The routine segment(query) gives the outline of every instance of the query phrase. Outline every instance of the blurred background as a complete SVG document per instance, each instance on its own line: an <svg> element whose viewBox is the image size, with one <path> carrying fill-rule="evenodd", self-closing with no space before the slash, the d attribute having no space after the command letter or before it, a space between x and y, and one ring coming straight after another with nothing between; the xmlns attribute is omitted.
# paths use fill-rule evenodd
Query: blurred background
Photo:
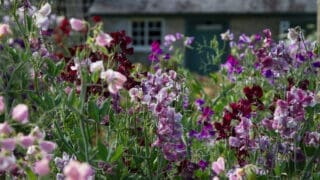
<svg viewBox="0 0 320 180"><path fill-rule="evenodd" d="M89 19L93 17L97 17L101 18L104 24L104 30L107 32L125 30L127 34L133 38L133 45L135 49L135 61L142 62L147 62L145 57L150 51L150 46L153 41L157 41L162 42L164 35L179 32L188 36L194 36L197 43L209 42L215 35L222 45L219 35L229 29L234 33L235 38L242 34L251 35L255 33L261 33L263 29L270 28L274 39L280 39L284 37L287 32L288 28L299 26L304 30L305 36L312 39L316 40L317 4L317 0L67 0L52 1L57 7L58 14L63 14L68 17L72 17ZM199 57L198 51L186 51L185 66L193 71L201 73L199 66L200 60L195 60L195 57Z"/></svg>

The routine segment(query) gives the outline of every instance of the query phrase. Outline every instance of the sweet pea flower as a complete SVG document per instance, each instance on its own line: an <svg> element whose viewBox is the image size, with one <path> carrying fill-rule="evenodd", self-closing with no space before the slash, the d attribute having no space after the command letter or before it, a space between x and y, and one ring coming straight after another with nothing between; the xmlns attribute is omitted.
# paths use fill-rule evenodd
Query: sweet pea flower
<svg viewBox="0 0 320 180"><path fill-rule="evenodd" d="M0 123L0 134L4 134L8 135L9 134L12 132L12 128L10 126L7 122L3 122L5 123Z"/></svg>
<svg viewBox="0 0 320 180"><path fill-rule="evenodd" d="M103 72L101 72L100 77L102 79L106 79L106 80L109 85L108 84L108 89L110 93L115 94L122 88L124 84L127 80L126 76L125 76L120 73L116 71L111 70L113 69L108 69L107 71Z"/></svg>
<svg viewBox="0 0 320 180"><path fill-rule="evenodd" d="M212 170L218 175L225 170L225 162L223 157L219 157L217 161L212 163Z"/></svg>
<svg viewBox="0 0 320 180"><path fill-rule="evenodd" d="M13 151L15 149L16 145L16 140L13 138L9 138L7 139L3 139L1 142L1 148L2 148L9 151Z"/></svg>
<svg viewBox="0 0 320 180"><path fill-rule="evenodd" d="M0 96L0 114L2 114L4 112L5 108L4 97L2 96Z"/></svg>
<svg viewBox="0 0 320 180"><path fill-rule="evenodd" d="M234 37L233 33L231 33L229 29L224 33L220 34L222 40L227 41L232 41Z"/></svg>
<svg viewBox="0 0 320 180"><path fill-rule="evenodd" d="M51 5L48 3L47 3L41 7L38 11L38 13L42 15L43 16L49 16L51 12Z"/></svg>
<svg viewBox="0 0 320 180"><path fill-rule="evenodd" d="M38 161L34 164L34 170L33 168L34 173L38 174L38 175L42 176L46 175L50 172L49 161L47 158L43 158L42 160Z"/></svg>
<svg viewBox="0 0 320 180"><path fill-rule="evenodd" d="M8 156L3 155L3 154L4 153L0 154L0 171L5 171L10 170L15 166L16 160L15 156L14 155Z"/></svg>
<svg viewBox="0 0 320 180"><path fill-rule="evenodd" d="M82 20L74 18L71 18L70 21L71 28L76 31L80 31L84 29L85 27L85 22Z"/></svg>
<svg viewBox="0 0 320 180"><path fill-rule="evenodd" d="M43 141L39 143L40 147L41 150L47 153L51 153L56 147L56 144L52 142L48 141Z"/></svg>
<svg viewBox="0 0 320 180"><path fill-rule="evenodd" d="M49 20L48 16L50 15L51 11L51 5L47 3L41 7L40 10L38 10L35 14L34 12L35 23L37 27L42 29L43 30L48 30L49 24L50 23Z"/></svg>
<svg viewBox="0 0 320 180"><path fill-rule="evenodd" d="M28 106L27 106L24 104L19 104L13 108L12 114L12 118L17 121L23 124L27 123L29 121L28 118L29 115L28 110Z"/></svg>
<svg viewBox="0 0 320 180"><path fill-rule="evenodd" d="M111 43L113 39L109 34L105 33L101 33L96 37L95 41L96 45L100 46L104 46L102 47L106 46L110 47Z"/></svg>
<svg viewBox="0 0 320 180"><path fill-rule="evenodd" d="M90 64L90 72L103 71L104 69L103 61L101 60L102 61L97 61Z"/></svg>
<svg viewBox="0 0 320 180"><path fill-rule="evenodd" d="M9 25L7 24L0 24L0 38L7 36L12 33Z"/></svg>
<svg viewBox="0 0 320 180"><path fill-rule="evenodd" d="M294 29L293 28L289 28L288 31L287 38L293 42L297 41L299 37L299 33Z"/></svg>
<svg viewBox="0 0 320 180"><path fill-rule="evenodd" d="M91 177L93 173L93 171L89 164L85 163L81 163L75 160L71 160L68 164L68 165L64 167L63 171L66 180L85 180L89 179L90 175Z"/></svg>
<svg viewBox="0 0 320 180"><path fill-rule="evenodd" d="M35 138L33 136L27 135L29 136L23 136L19 137L19 141L18 139L20 145L24 148L26 149L27 148L33 145Z"/></svg>

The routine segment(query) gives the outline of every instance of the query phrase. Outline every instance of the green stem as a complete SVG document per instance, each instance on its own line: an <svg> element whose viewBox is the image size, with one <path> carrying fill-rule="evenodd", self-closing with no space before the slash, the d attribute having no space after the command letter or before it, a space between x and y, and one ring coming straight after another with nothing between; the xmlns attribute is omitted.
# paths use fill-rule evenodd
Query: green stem
<svg viewBox="0 0 320 180"><path fill-rule="evenodd" d="M80 129L83 142L84 146L85 155L85 159L88 163L89 162L89 158L88 143L88 139L86 133L85 127L84 120L81 116L80 119ZM87 90L86 83L84 77L84 73L81 72L81 89L80 98L81 104L80 109L80 113L83 114L84 107L86 95Z"/></svg>

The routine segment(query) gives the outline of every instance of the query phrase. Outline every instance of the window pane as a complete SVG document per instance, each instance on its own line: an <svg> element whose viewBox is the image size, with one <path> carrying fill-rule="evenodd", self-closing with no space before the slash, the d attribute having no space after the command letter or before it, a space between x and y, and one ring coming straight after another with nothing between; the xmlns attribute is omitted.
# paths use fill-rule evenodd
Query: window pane
<svg viewBox="0 0 320 180"><path fill-rule="evenodd" d="M137 22L133 22L132 24L132 28L136 28L138 26Z"/></svg>

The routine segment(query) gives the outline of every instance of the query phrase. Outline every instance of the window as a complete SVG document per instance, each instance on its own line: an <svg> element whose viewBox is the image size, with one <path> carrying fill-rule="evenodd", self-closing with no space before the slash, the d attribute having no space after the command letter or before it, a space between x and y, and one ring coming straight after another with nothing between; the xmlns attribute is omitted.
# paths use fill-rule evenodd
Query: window
<svg viewBox="0 0 320 180"><path fill-rule="evenodd" d="M137 47L149 47L149 45L151 45L153 41L158 41L160 44L163 34L163 30L162 32L163 27L163 23L162 20L133 20L131 23L131 33L133 41L133 45Z"/></svg>

